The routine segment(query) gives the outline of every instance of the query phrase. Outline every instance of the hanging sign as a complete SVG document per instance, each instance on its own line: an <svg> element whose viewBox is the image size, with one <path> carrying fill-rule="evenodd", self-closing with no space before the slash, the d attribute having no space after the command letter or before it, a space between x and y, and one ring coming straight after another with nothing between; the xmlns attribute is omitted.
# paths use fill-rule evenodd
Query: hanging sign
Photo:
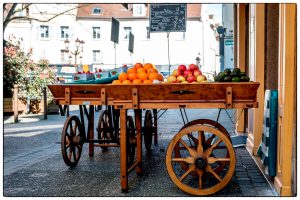
<svg viewBox="0 0 300 200"><path fill-rule="evenodd" d="M186 4L150 4L150 17L149 19L150 23L149 28L150 26L150 32L185 32L186 30Z"/></svg>

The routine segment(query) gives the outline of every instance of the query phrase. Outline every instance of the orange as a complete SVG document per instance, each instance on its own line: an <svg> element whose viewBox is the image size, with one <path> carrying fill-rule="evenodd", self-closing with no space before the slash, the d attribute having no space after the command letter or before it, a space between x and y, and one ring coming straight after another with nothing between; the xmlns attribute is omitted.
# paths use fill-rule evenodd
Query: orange
<svg viewBox="0 0 300 200"><path fill-rule="evenodd" d="M132 81L136 79L138 79L138 75L135 73L132 73L128 74L128 80Z"/></svg>
<svg viewBox="0 0 300 200"><path fill-rule="evenodd" d="M135 69L143 68L143 65L140 63L136 63L134 66Z"/></svg>
<svg viewBox="0 0 300 200"><path fill-rule="evenodd" d="M127 70L127 74L134 73L136 73L136 69L134 68L130 68Z"/></svg>
<svg viewBox="0 0 300 200"><path fill-rule="evenodd" d="M124 84L131 84L131 81L127 80L125 80L121 83Z"/></svg>
<svg viewBox="0 0 300 200"><path fill-rule="evenodd" d="M119 80L115 80L111 83L114 84L120 84L123 83Z"/></svg>
<svg viewBox="0 0 300 200"><path fill-rule="evenodd" d="M150 80L147 80L143 81L143 84L152 84L152 81Z"/></svg>
<svg viewBox="0 0 300 200"><path fill-rule="evenodd" d="M142 72L148 73L146 72L148 71L144 68L138 68L137 71L138 74Z"/></svg>
<svg viewBox="0 0 300 200"><path fill-rule="evenodd" d="M163 81L164 79L162 74L158 74L158 79L159 81Z"/></svg>
<svg viewBox="0 0 300 200"><path fill-rule="evenodd" d="M148 77L147 73L143 72L142 72L138 74L138 78L142 81L144 81L148 79Z"/></svg>
<svg viewBox="0 0 300 200"><path fill-rule="evenodd" d="M145 65L144 63L144 68L148 70L149 68L153 68L153 65L150 63L146 63Z"/></svg>
<svg viewBox="0 0 300 200"><path fill-rule="evenodd" d="M128 75L127 74L123 72L124 73L121 73L119 74L118 79L122 82L128 79Z"/></svg>
<svg viewBox="0 0 300 200"><path fill-rule="evenodd" d="M157 73L158 73L158 70L154 68L149 68L147 71L148 76L149 74L154 72Z"/></svg>
<svg viewBox="0 0 300 200"><path fill-rule="evenodd" d="M132 84L142 84L142 81L140 79L136 79L132 81Z"/></svg>
<svg viewBox="0 0 300 200"><path fill-rule="evenodd" d="M153 81L154 80L158 80L159 76L158 77L158 73L150 73L149 76L149 80Z"/></svg>

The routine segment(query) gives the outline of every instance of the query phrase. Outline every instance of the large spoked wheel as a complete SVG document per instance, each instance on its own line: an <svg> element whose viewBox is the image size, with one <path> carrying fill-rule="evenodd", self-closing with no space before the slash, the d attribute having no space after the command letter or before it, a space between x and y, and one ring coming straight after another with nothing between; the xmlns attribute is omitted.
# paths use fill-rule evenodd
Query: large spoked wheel
<svg viewBox="0 0 300 200"><path fill-rule="evenodd" d="M127 146L126 148L127 152L127 166L130 167L133 163L135 159L136 143L137 145L136 139L136 135L134 123L133 118L131 116L127 116L126 128Z"/></svg>
<svg viewBox="0 0 300 200"><path fill-rule="evenodd" d="M99 117L97 130L98 134L98 139L101 140L108 140L106 141L112 140L113 138L112 132L113 132L111 125L110 126L108 111L106 110L102 110ZM107 150L107 147L100 147L104 150ZM106 142L108 143L110 142Z"/></svg>
<svg viewBox="0 0 300 200"><path fill-rule="evenodd" d="M151 150L153 134L153 125L152 114L150 110L147 110L145 114L144 125L143 129L144 135L144 144L147 151L149 151Z"/></svg>
<svg viewBox="0 0 300 200"><path fill-rule="evenodd" d="M62 132L61 141L61 148L63 159L66 165L73 167L75 167L77 164L80 158L82 150L83 142L84 144L85 137L80 120L77 116L71 116L66 119Z"/></svg>
<svg viewBox="0 0 300 200"><path fill-rule="evenodd" d="M166 165L168 174L174 183L182 190L190 194L197 195L207 195L215 193L227 185L232 178L235 168L236 159L233 147L229 139L218 129L205 125L199 125L199 124L184 128L177 134L174 137L169 144L166 155ZM203 133L209 133L215 135L213 143L209 148L205 148L203 144ZM216 173L214 164L218 162L226 162L227 166L220 172ZM182 157L176 157L174 152L175 146L178 146ZM189 133L198 141L197 148L191 140ZM186 163L189 168L186 170L182 169L180 163ZM224 147L229 154L224 153Z"/></svg>
<svg viewBox="0 0 300 200"><path fill-rule="evenodd" d="M215 121L208 119L198 119L190 122L184 125L180 130L180 131L188 127L199 124L200 125L205 125L210 126L219 130L231 141L230 135L229 134L225 128L219 123ZM206 149L212 146L214 138L217 136L213 134L206 134L203 132L201 132L202 136L202 144L204 149ZM227 162L220 161L216 162L214 166L214 170L217 173L221 172L228 164L228 162ZM193 136L192 134L188 134L189 139L194 143L196 149L198 143L198 139L194 137ZM176 158L180 158L181 156L178 144L177 144L174 149L175 156ZM183 170L187 171L188 169L188 164L181 161L180 166L181 166ZM225 151L227 158L229 155L227 149L228 148L223 147ZM193 175L197 175L198 174L192 173ZM222 147L218 147L221 148L223 148Z"/></svg>

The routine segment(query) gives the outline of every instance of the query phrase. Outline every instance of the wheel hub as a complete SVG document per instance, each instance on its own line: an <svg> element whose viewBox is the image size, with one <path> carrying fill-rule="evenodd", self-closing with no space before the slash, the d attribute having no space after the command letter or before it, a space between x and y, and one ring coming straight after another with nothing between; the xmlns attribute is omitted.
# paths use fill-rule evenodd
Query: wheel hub
<svg viewBox="0 0 300 200"><path fill-rule="evenodd" d="M201 157L197 157L195 160L195 165L197 169L204 169L206 167L207 163L205 158Z"/></svg>

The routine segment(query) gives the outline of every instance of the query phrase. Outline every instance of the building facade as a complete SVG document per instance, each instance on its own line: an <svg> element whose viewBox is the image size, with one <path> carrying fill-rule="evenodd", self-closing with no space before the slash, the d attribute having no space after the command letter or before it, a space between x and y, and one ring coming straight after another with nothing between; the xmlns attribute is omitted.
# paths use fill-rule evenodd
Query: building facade
<svg viewBox="0 0 300 200"><path fill-rule="evenodd" d="M175 67L180 64L185 64L198 63L204 72L211 72L215 70L217 64L215 59L208 59L215 57L215 51L212 50L217 41L214 36L214 32L207 21L203 23L202 18L208 17L201 15L202 4L187 4L187 27L186 32L171 32L168 37L166 32L160 33L149 32L149 4L129 4L125 5L119 4L32 4L29 8L27 15L31 18L41 19L37 20L23 19L10 22L4 33L4 38L8 39L12 34L23 39L24 50L33 49L33 60L46 59L52 64L75 64L75 56L64 51L65 47L64 42L67 38L70 42L70 51L75 51L75 41L77 38L84 41L82 52L76 58L76 64L86 64L104 68L113 68L125 64L133 64L137 62L145 63L149 62L161 67L162 71L169 63L168 58L168 38L169 43L170 65ZM112 17L116 18L120 22L119 37L119 43L115 44L111 40L111 21ZM128 35L130 31L134 36L134 53L128 52ZM50 18L54 18L49 21L44 21Z"/></svg>

